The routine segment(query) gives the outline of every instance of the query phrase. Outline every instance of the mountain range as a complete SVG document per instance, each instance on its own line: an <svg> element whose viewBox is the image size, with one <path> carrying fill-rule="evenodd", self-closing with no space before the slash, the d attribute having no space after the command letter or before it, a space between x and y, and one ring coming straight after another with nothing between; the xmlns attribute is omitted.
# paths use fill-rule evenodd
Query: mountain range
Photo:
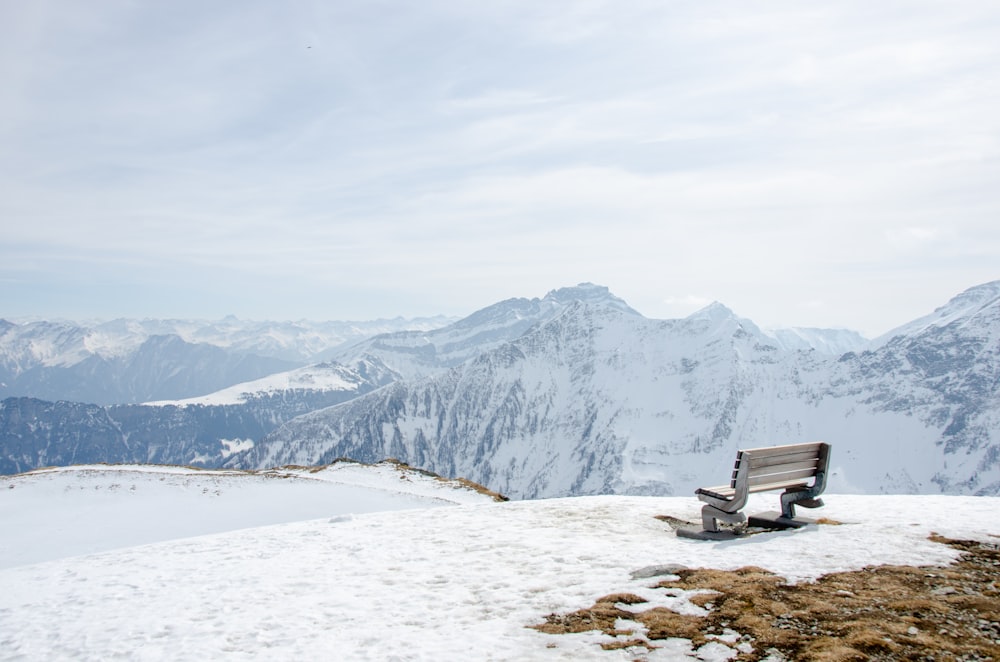
<svg viewBox="0 0 1000 662"><path fill-rule="evenodd" d="M681 320L648 320L602 287L588 284L554 291L541 299L508 299L441 328L382 334L334 351L327 366L306 369L327 375L275 375L210 396L124 409L10 398L0 405L1 472L20 471L40 465L97 461L87 450L100 447L105 461L150 461L248 468L325 463L342 456L368 462L392 457L443 475L463 476L517 499L590 494L685 494L708 481L723 481L738 448L821 439L834 444L830 490L862 492L1000 494L1000 281L971 288L934 312L871 342L844 330L765 331L717 303Z"/></svg>
<svg viewBox="0 0 1000 662"><path fill-rule="evenodd" d="M179 399L204 395L238 384L329 359L341 347L372 336L406 329L424 331L444 326L456 320L445 317L379 320L364 322L266 322L241 320L231 316L215 321L189 320L118 320L90 323L36 320L17 323L0 319L0 397L19 396L110 405L135 404L152 400Z"/></svg>

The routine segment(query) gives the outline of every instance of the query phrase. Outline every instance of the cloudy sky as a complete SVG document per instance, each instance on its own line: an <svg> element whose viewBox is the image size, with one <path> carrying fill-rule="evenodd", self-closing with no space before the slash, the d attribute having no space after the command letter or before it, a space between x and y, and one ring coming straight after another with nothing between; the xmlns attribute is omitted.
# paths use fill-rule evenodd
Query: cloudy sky
<svg viewBox="0 0 1000 662"><path fill-rule="evenodd" d="M253 319L366 319L399 315L466 314L504 298L541 296L551 289L586 281L605 285L649 318L677 318L715 299L761 325L846 326L873 336L928 312L970 286L1000 278L1000 4L986 1L703 2L579 0L265 1L0 0L0 317L219 317L230 313Z"/></svg>

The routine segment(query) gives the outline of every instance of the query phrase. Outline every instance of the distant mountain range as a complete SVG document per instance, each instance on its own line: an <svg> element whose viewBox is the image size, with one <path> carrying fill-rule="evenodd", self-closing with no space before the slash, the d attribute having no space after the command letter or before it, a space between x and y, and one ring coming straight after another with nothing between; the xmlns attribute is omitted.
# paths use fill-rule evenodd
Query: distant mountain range
<svg viewBox="0 0 1000 662"><path fill-rule="evenodd" d="M218 321L164 320L119 320L90 324L67 322L35 321L18 324L0 318L0 397L20 396L101 404L134 404L152 400L178 399L205 395L238 384L331 358L339 348L372 336L407 329L425 331L446 325L456 320L444 317L380 320L365 322L257 322L228 317Z"/></svg>
<svg viewBox="0 0 1000 662"><path fill-rule="evenodd" d="M463 476L516 498L605 493L686 494L706 481L722 482L737 448L820 439L834 444L832 491L1000 494L1000 281L971 288L929 315L871 342L843 330L764 331L717 303L681 320L647 320L603 287L587 284L551 292L542 299L508 299L441 328L382 334L333 351L328 365L273 376L198 399L118 409L10 398L0 405L0 472L22 471L34 465L98 461L92 451L107 461L149 461L247 468L324 463L342 456L368 462L393 457L443 475Z"/></svg>

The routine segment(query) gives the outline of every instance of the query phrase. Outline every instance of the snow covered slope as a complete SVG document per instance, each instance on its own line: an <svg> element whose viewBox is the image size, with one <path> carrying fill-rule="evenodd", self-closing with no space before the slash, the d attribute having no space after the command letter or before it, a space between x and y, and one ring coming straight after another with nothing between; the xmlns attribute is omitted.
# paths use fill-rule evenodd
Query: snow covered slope
<svg viewBox="0 0 1000 662"><path fill-rule="evenodd" d="M278 398L289 399L300 393L340 392L357 394L364 393L364 386L380 386L397 379L398 375L381 364L370 360L361 360L351 367L335 363L320 363L270 375L257 380L241 383L207 395L179 400L168 400L143 403L149 406L178 406L183 407L196 405L211 406L242 405L257 401L268 401Z"/></svg>
<svg viewBox="0 0 1000 662"><path fill-rule="evenodd" d="M316 469L283 468L259 473L199 470L182 467L139 465L85 465L39 470L24 474L0 477L0 520L4 533L0 540L0 569L149 543L298 520L336 516L348 521L353 514L489 502L493 499L458 482L442 480L391 462L372 466L343 462Z"/></svg>
<svg viewBox="0 0 1000 662"><path fill-rule="evenodd" d="M857 352L865 350L870 346L871 342L855 331L844 329L828 329L797 327L778 329L771 329L764 331L779 348L787 350L814 350L822 354L839 355L852 351Z"/></svg>
<svg viewBox="0 0 1000 662"><path fill-rule="evenodd" d="M588 607L600 596L628 591L649 600L644 607L661 606L696 616L707 610L693 603L691 592L654 588L660 578L634 578L634 572L663 564L728 569L757 565L794 581L880 564L942 565L956 558L957 550L929 539L931 533L995 543L1000 531L1000 501L994 497L830 496L819 514L844 524L813 526L792 532L766 533L720 544L678 539L661 515L692 521L698 515L696 499L606 496L505 503L484 503L429 509L342 515L334 498L321 519L234 531L0 569L0 657L7 659L103 659L462 660L726 660L736 655L723 636L695 651L684 638L659 641L655 650L602 650L601 644L622 643L597 632L556 636L529 629L550 615ZM37 537L31 526L45 526L52 501L29 503L22 530L27 537ZM750 510L773 508L776 496L754 495ZM276 478L269 485L279 502L290 495ZM130 499L125 480L115 499ZM637 628L637 623L621 619L622 628ZM153 487L142 482L137 498Z"/></svg>
<svg viewBox="0 0 1000 662"><path fill-rule="evenodd" d="M1000 303L1000 281L993 281L969 289L952 298L948 303L929 314L890 331L873 341L873 346L881 346L897 337L911 337L918 336L937 328L944 328L956 324L963 325L968 320L981 319L981 315L997 308Z"/></svg>
<svg viewBox="0 0 1000 662"><path fill-rule="evenodd" d="M361 398L293 420L229 463L246 468L327 461L340 456L369 461L393 456L446 475L462 475L518 499L586 494L687 494L708 480L721 480L738 448L816 440L834 444L832 489L855 492L1000 494L1000 303L996 299L951 316L945 326L934 325L897 337L877 350L834 357L780 349L754 325L716 303L684 320L654 321L605 302L576 302L518 338L438 376L398 382Z"/></svg>

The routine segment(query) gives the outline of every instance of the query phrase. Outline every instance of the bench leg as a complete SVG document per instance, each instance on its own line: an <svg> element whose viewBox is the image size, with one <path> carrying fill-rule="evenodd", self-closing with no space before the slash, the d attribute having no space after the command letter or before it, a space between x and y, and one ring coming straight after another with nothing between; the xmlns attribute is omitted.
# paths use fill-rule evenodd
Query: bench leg
<svg viewBox="0 0 1000 662"><path fill-rule="evenodd" d="M789 519L795 519L795 506L798 505L809 508L818 508L824 505L822 499L813 497L811 490L806 491L792 492L783 492L780 497L782 517Z"/></svg>
<svg viewBox="0 0 1000 662"><path fill-rule="evenodd" d="M742 524L746 522L746 516L741 512L730 513L714 507L710 505L705 505L702 509L702 518L703 528L705 531L718 532L718 520L729 524L738 525Z"/></svg>

